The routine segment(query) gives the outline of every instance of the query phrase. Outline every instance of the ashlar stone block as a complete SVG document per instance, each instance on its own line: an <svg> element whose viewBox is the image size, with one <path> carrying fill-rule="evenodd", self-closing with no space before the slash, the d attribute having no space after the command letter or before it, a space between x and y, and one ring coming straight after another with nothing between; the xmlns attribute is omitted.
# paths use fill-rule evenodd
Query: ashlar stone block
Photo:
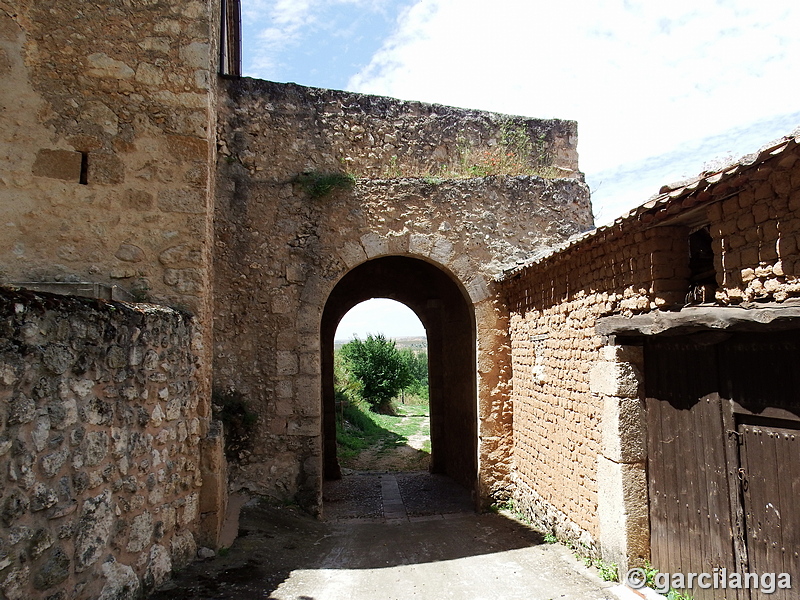
<svg viewBox="0 0 800 600"><path fill-rule="evenodd" d="M597 363L590 369L589 382L591 392L596 394L626 398L637 398L640 384L643 380L642 374L637 367L630 363L621 363L602 361Z"/></svg>
<svg viewBox="0 0 800 600"><path fill-rule="evenodd" d="M80 180L82 163L82 156L80 152L65 150L55 150L41 149L37 153L32 169L33 175L68 181L73 181L77 184Z"/></svg>

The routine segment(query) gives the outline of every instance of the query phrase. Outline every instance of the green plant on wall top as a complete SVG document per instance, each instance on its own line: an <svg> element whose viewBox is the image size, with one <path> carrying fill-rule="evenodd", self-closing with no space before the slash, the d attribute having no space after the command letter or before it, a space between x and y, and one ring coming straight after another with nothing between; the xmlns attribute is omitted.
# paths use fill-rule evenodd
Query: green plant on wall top
<svg viewBox="0 0 800 600"><path fill-rule="evenodd" d="M301 186L311 198L321 198L326 196L338 189L350 189L355 185L356 179L351 173L332 172L308 171L298 175L295 179L294 182Z"/></svg>
<svg viewBox="0 0 800 600"><path fill-rule="evenodd" d="M562 170L552 165L553 159L548 147L547 132L535 130L531 131L527 123L508 118L500 122L496 139L487 143L471 139L467 132L462 130L456 138L451 157L448 162L435 166L403 162L396 154L389 157L388 162L383 165L382 176L388 179L411 178L420 178L428 185L439 185L446 180L496 176L532 176L551 179L563 176Z"/></svg>
<svg viewBox="0 0 800 600"><path fill-rule="evenodd" d="M501 124L499 142L489 147L477 147L462 135L457 143L457 160L455 165L442 168L442 176L449 178L526 175L547 178L554 178L560 175L558 169L552 166L552 160L547 150L546 133L538 133L533 139L525 124L515 123L509 120Z"/></svg>

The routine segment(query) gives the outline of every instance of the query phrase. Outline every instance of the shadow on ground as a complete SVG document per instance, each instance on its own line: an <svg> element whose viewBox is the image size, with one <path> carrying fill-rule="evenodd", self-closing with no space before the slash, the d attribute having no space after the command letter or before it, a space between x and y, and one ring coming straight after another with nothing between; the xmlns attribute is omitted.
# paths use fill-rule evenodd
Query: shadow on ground
<svg viewBox="0 0 800 600"><path fill-rule="evenodd" d="M325 482L323 490L323 515L325 520L358 519L378 519L382 517L382 500L381 485L384 477L395 477L409 518L414 517L473 512L475 503L469 492L449 478L442 475L433 475L426 472L358 472L345 470L345 475L341 480Z"/></svg>
<svg viewBox="0 0 800 600"><path fill-rule="evenodd" d="M531 582L517 579L527 577L542 578L542 563L532 567L529 561L538 559L530 553L549 548L538 533L500 514L475 514L468 493L459 487L460 494L443 478L417 473L395 474L405 499L410 498L408 519L386 522L375 509L375 494L371 492L367 515L347 506L345 486L326 490L329 505L339 503L343 506L324 520L317 520L292 507L276 507L252 500L241 512L239 537L229 550L212 559L199 561L182 571L152 596L155 600L195 599L210 600L257 599L292 600L422 598L538 598L530 590ZM582 586L572 595L551 587L564 585L563 573L550 584L538 582L546 598L606 598L574 572L569 575ZM351 474L353 499L359 496L359 490L373 489L381 474ZM444 504L436 505L435 491L443 493ZM479 586L488 586L490 596L478 591ZM413 509L415 495L418 508Z"/></svg>

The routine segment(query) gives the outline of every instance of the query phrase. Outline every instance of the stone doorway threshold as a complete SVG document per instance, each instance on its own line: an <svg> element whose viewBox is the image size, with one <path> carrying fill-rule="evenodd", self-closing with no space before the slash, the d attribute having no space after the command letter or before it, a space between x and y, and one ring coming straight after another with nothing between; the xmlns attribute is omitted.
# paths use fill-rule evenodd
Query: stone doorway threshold
<svg viewBox="0 0 800 600"><path fill-rule="evenodd" d="M449 518L459 515L474 513L475 502L470 492L443 475L434 475L424 471L410 472L400 472L348 471L341 480L325 482L323 489L323 521L384 522L388 523Z"/></svg>

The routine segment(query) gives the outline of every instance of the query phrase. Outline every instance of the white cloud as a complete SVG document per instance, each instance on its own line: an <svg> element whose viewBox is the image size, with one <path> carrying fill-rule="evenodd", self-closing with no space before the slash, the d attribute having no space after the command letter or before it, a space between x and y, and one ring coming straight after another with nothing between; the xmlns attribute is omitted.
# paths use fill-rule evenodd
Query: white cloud
<svg viewBox="0 0 800 600"><path fill-rule="evenodd" d="M663 153L690 139L697 139L772 115L796 112L800 95L800 7L795 0L767 0L755 4L749 0L676 0L666 3L613 0L568 0L557 3L525 0L421 0L402 14L398 30L364 69L350 79L349 90L541 117L560 117L579 121L581 163L584 171L595 172L646 156Z"/></svg>
<svg viewBox="0 0 800 600"><path fill-rule="evenodd" d="M356 8L366 14L387 14L394 0L245 0L242 9L243 25L245 29L252 28L251 39L245 40L248 44L248 50L252 52L251 62L244 67L250 75L265 78L275 78L275 73L292 61L293 55L298 52L303 43L316 37L348 37L352 32L353 25L341 27L337 20L329 18L331 9L342 7Z"/></svg>
<svg viewBox="0 0 800 600"><path fill-rule="evenodd" d="M258 76L266 76L281 66L280 53L286 46L295 44L300 40L302 35L315 21L313 8L314 0L256 0L243 3L242 16L244 28L256 28L255 39L248 41L252 48L252 62L244 67Z"/></svg>

